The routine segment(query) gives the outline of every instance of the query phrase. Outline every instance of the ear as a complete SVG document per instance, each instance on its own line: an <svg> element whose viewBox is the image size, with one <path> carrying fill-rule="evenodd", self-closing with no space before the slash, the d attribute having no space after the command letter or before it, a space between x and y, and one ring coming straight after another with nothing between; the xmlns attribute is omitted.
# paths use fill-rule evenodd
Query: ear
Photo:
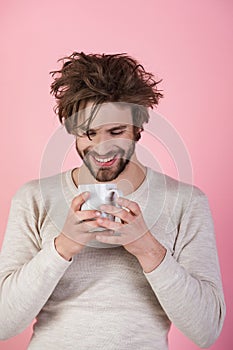
<svg viewBox="0 0 233 350"><path fill-rule="evenodd" d="M141 137L141 133L143 130L142 126L141 128L137 127L136 128L135 132L136 130L135 135L135 141L139 141Z"/></svg>

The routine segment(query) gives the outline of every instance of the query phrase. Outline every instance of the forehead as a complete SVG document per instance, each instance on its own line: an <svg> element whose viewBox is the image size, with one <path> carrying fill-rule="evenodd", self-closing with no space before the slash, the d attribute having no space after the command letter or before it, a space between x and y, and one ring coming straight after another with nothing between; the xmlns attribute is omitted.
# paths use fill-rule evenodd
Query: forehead
<svg viewBox="0 0 233 350"><path fill-rule="evenodd" d="M116 124L127 124L132 125L132 114L130 106L125 105L115 102L108 102L98 105L96 110L94 114L94 117L91 123L90 128L98 128L103 127L106 125L110 126ZM83 123L86 120L90 117L91 111L93 106L93 102L89 102L81 112L80 115L79 122Z"/></svg>

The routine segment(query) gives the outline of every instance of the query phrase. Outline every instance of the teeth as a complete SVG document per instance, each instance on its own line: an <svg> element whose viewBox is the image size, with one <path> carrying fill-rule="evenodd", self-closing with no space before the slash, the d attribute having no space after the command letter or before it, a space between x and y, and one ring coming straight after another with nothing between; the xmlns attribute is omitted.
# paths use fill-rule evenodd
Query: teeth
<svg viewBox="0 0 233 350"><path fill-rule="evenodd" d="M97 162L105 163L110 161L114 159L114 157L110 158L100 159L96 157L95 156L95 160L99 161Z"/></svg>

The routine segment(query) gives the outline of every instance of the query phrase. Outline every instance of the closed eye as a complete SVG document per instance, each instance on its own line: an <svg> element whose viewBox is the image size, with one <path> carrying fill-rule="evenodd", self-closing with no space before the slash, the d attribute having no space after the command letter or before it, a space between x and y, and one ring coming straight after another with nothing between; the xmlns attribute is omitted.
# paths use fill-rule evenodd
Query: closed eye
<svg viewBox="0 0 233 350"><path fill-rule="evenodd" d="M124 133L124 131L120 130L122 131L113 131L109 132L112 133L110 134L114 136L115 135L120 135Z"/></svg>
<svg viewBox="0 0 233 350"><path fill-rule="evenodd" d="M113 136L120 135L124 133L125 132L121 130L117 131L115 130L113 131L114 130L110 131L110 134ZM83 134L84 136L88 136L92 137L96 136L96 132L91 130L89 131L88 131Z"/></svg>
<svg viewBox="0 0 233 350"><path fill-rule="evenodd" d="M89 130L89 131L85 133L85 135L92 136L92 137L96 135L96 132L91 130Z"/></svg>
<svg viewBox="0 0 233 350"><path fill-rule="evenodd" d="M88 131L82 132L81 136L84 137L94 137L96 134L96 132L91 130L86 130Z"/></svg>
<svg viewBox="0 0 233 350"><path fill-rule="evenodd" d="M121 126L119 127L115 127L108 130L106 131L111 134L109 135L115 136L122 135L126 130L126 126ZM91 137L91 138L96 136L98 131L99 130L92 129L88 129L90 130L83 131L82 136L87 137L85 136L90 137Z"/></svg>

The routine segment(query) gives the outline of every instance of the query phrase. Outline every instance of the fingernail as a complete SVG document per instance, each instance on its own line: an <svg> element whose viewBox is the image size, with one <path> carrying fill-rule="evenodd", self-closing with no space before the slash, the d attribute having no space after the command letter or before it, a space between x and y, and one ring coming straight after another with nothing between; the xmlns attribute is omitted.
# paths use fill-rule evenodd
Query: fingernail
<svg viewBox="0 0 233 350"><path fill-rule="evenodd" d="M83 196L85 199L88 198L89 194L89 192L85 192L84 191Z"/></svg>
<svg viewBox="0 0 233 350"><path fill-rule="evenodd" d="M100 212L96 211L95 214L96 216L100 216L102 214Z"/></svg>

